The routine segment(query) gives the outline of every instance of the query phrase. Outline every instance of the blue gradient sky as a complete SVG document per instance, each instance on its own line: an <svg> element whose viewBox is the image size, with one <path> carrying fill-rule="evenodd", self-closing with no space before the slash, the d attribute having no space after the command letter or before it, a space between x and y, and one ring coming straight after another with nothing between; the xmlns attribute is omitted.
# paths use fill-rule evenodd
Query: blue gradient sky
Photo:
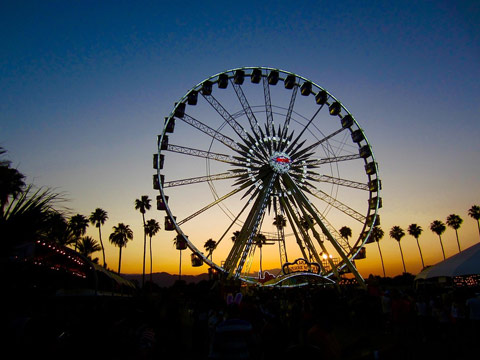
<svg viewBox="0 0 480 360"><path fill-rule="evenodd" d="M121 221L132 226L136 239L124 250L123 271L141 273L143 240L140 214L133 209L134 200L146 193L154 200L156 194L152 187L152 155L156 150L156 136L175 102L191 87L213 74L241 66L269 66L291 71L310 79L325 88L346 105L366 132L374 150L383 184L381 218L385 236L381 243L388 276L402 272L397 243L387 235L393 225L419 224L425 229L420 239L427 265L441 260L441 251L436 237L429 229L430 222L456 212L465 220L459 231L462 247L468 247L479 240L477 225L466 213L472 204L480 204L480 24L480 4L476 1L338 1L244 1L240 3L213 1L2 1L0 5L0 145L8 150L9 160L36 185L52 187L67 194L72 212L88 215L98 206L110 213L104 232L105 239L114 225ZM154 271L177 272L178 254L172 246L172 234L161 231L154 241ZM408 235L403 240L408 272L417 273L421 266L415 240ZM367 248L369 258L357 263L363 275L381 272L377 248ZM448 228L443 237L448 256L457 252L454 231ZM117 267L117 250L107 245L107 260L112 269ZM163 226L163 215L152 209L146 218L157 218ZM189 273L196 271L186 261L182 271ZM91 228L88 233L96 238L96 228Z"/></svg>

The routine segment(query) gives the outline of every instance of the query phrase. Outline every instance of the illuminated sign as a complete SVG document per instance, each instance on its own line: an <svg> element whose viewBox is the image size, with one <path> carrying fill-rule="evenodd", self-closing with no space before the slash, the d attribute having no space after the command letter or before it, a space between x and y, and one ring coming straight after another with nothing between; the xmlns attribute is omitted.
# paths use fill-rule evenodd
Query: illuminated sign
<svg viewBox="0 0 480 360"><path fill-rule="evenodd" d="M287 274L299 272L308 272L312 273L319 274L321 269L319 264L314 262L309 262L303 258L299 258L292 263L288 262L283 265L282 270L284 274Z"/></svg>

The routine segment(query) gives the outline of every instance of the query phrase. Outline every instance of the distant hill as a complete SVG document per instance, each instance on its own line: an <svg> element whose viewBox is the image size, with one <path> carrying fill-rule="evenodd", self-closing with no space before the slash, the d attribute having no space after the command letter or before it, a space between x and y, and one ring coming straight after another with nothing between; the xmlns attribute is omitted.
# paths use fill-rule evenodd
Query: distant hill
<svg viewBox="0 0 480 360"><path fill-rule="evenodd" d="M152 279L154 283L161 287L170 287L179 279L178 274L173 275L165 272L161 272L152 274ZM210 279L208 273L196 275L182 275L181 279L187 283L197 283L201 281ZM131 281L135 281L140 285L142 281L142 274L122 274L122 277ZM271 274L275 275L279 273L281 269L271 269L265 270ZM145 281L150 281L150 274L145 274ZM258 276L258 273L252 273L251 276Z"/></svg>
<svg viewBox="0 0 480 360"><path fill-rule="evenodd" d="M179 278L178 274L174 275L164 272L158 273L152 273L152 281L156 284L161 287L169 287L173 285ZM207 273L196 275L182 275L181 279L187 283L197 283L203 280L208 280L209 278ZM138 282L138 284L142 284L142 274L122 274L122 277L129 280ZM150 274L145 274L145 281L150 281Z"/></svg>

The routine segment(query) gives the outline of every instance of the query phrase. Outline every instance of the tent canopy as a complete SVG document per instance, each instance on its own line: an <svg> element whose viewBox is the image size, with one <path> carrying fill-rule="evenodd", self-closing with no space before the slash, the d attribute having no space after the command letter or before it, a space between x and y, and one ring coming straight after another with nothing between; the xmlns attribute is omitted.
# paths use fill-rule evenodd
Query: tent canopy
<svg viewBox="0 0 480 360"><path fill-rule="evenodd" d="M440 262L421 271L415 278L415 280L424 279L428 279L438 277L451 277L469 275L475 275L480 274L480 243L478 243Z"/></svg>

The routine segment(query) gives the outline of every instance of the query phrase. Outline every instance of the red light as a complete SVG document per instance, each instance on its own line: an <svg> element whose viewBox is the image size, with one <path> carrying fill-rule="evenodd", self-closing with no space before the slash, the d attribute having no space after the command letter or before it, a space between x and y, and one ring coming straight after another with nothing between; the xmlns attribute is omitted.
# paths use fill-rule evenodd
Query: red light
<svg viewBox="0 0 480 360"><path fill-rule="evenodd" d="M276 160L277 162L288 163L291 161L288 158L284 157L277 157Z"/></svg>

